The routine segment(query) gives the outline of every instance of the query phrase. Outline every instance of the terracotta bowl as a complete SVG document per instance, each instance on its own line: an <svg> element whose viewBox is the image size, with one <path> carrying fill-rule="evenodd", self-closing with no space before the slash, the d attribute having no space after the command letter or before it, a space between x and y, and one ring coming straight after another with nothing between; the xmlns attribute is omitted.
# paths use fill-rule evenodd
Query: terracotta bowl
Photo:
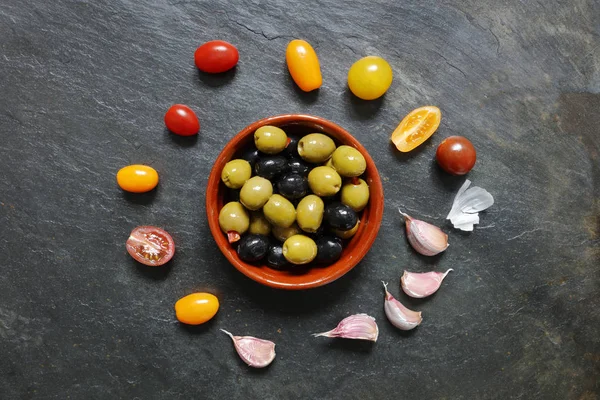
<svg viewBox="0 0 600 400"><path fill-rule="evenodd" d="M270 117L254 122L245 128L229 141L217 158L211 171L206 190L206 207L209 226L212 234L219 248L232 265L245 275L257 282L275 288L294 290L313 288L327 284L341 277L357 265L370 249L378 233L383 214L384 198L382 184L375 164L366 150L354 137L341 127L323 118L307 115L291 114ZM274 270L264 265L246 263L239 258L234 246L230 244L219 226L218 219L219 212L225 202L227 188L221 181L221 172L225 164L232 159L237 152L252 144L254 131L263 125L272 125L280 127L290 134L299 136L316 132L325 133L334 139L338 145L343 144L355 147L363 154L367 163L367 168L363 176L370 188L370 202L360 215L361 223L357 232L344 248L341 259L335 263L326 267L300 268L298 272Z"/></svg>

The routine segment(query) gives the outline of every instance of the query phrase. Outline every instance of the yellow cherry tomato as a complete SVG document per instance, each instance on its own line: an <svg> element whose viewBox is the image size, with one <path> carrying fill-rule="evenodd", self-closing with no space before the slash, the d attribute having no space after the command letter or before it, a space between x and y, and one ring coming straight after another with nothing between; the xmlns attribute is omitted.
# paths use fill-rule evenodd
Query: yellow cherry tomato
<svg viewBox="0 0 600 400"><path fill-rule="evenodd" d="M193 293L178 300L175 305L176 318L182 323L190 325L199 325L208 321L214 317L219 308L219 302L216 296L209 293Z"/></svg>
<svg viewBox="0 0 600 400"><path fill-rule="evenodd" d="M348 73L348 85L353 94L363 100L373 100L382 96L388 89L392 83L393 75L391 67L383 58L375 56L368 56L359 60L352 65Z"/></svg>
<svg viewBox="0 0 600 400"><path fill-rule="evenodd" d="M288 45L286 51L286 60L289 71L294 81L303 91L308 92L319 88L322 84L322 78L319 61L313 47L307 42L303 40L292 40Z"/></svg>
<svg viewBox="0 0 600 400"><path fill-rule="evenodd" d="M423 106L412 111L404 118L393 132L391 136L391 140L399 151L408 152L412 150L424 142L436 131L440 124L441 120L441 112L439 108L434 106Z"/></svg>
<svg viewBox="0 0 600 400"><path fill-rule="evenodd" d="M142 193L147 192L153 189L157 186L159 179L157 171L151 167L143 165L128 165L117 172L117 182L120 188L126 191L136 193Z"/></svg>

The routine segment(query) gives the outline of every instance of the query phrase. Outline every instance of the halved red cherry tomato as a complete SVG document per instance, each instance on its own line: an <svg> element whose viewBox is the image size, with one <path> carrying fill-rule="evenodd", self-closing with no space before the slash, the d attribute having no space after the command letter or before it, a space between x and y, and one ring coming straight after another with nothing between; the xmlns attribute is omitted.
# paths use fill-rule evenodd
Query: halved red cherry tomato
<svg viewBox="0 0 600 400"><path fill-rule="evenodd" d="M476 161L476 151L472 143L467 139L461 136L452 136L443 140L436 152L436 159L439 165L447 172L454 175L463 175L469 172L473 167Z"/></svg>
<svg viewBox="0 0 600 400"><path fill-rule="evenodd" d="M160 266L166 263L173 257L175 250L175 245L171 236L165 230L151 226L139 226L132 231L126 243L126 247L129 254L137 261L145 265L152 266Z"/></svg>
<svg viewBox="0 0 600 400"><path fill-rule="evenodd" d="M239 59L239 53L235 46L227 42L219 40L214 40L205 43L196 49L194 56L195 64L201 71L208 73L220 73L225 72L235 67Z"/></svg>
<svg viewBox="0 0 600 400"><path fill-rule="evenodd" d="M180 104L176 104L171 106L165 115L165 124L170 131L181 136L189 136L197 134L200 128L200 125L197 117L193 110L187 106Z"/></svg>

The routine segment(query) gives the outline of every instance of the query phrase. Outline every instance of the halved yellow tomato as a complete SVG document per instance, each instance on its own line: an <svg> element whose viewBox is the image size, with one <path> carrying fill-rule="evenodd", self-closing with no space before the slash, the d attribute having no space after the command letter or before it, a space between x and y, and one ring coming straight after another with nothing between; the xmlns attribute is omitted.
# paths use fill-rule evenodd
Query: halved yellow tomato
<svg viewBox="0 0 600 400"><path fill-rule="evenodd" d="M400 123L391 136L391 140L399 151L404 152L408 152L416 148L428 139L438 129L441 119L441 112L439 108L434 106L424 106L411 111Z"/></svg>

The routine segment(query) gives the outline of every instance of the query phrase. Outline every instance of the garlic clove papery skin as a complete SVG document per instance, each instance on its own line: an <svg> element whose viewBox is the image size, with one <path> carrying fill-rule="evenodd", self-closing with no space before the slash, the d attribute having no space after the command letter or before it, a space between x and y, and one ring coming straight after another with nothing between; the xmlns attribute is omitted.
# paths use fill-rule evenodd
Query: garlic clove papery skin
<svg viewBox="0 0 600 400"><path fill-rule="evenodd" d="M484 189L476 186L469 188L471 181L467 179L461 187L455 196L451 210L446 218L451 221L452 225L457 229L465 231L473 231L474 224L479 224L479 219L478 212L485 210L494 204L494 199L492 195Z"/></svg>
<svg viewBox="0 0 600 400"><path fill-rule="evenodd" d="M450 271L454 269L448 269L445 273L439 272L415 273L405 271L401 279L401 286L404 292L409 296L415 298L423 298L431 295L439 289L444 279Z"/></svg>
<svg viewBox="0 0 600 400"><path fill-rule="evenodd" d="M326 332L313 334L313 336L317 337L321 336L333 338L341 338L363 340L367 340L375 342L377 341L379 330L374 318L366 314L363 313L352 315L343 319L336 328Z"/></svg>
<svg viewBox="0 0 600 400"><path fill-rule="evenodd" d="M268 366L274 359L276 355L275 350L275 343L270 341L248 336L235 336L223 329L220 330L228 335L232 340L237 353L244 362L251 367L258 368L263 368Z"/></svg>
<svg viewBox="0 0 600 400"><path fill-rule="evenodd" d="M421 324L422 320L421 312L417 312L407 308L392 296L387 289L387 284L383 281L385 292L384 311L390 323L400 330L410 330Z"/></svg>
<svg viewBox="0 0 600 400"><path fill-rule="evenodd" d="M413 218L399 210L400 213L405 219L406 228L408 241L415 250L419 253L426 256L433 256L445 251L448 247L448 235L444 233L441 229L431 224Z"/></svg>

